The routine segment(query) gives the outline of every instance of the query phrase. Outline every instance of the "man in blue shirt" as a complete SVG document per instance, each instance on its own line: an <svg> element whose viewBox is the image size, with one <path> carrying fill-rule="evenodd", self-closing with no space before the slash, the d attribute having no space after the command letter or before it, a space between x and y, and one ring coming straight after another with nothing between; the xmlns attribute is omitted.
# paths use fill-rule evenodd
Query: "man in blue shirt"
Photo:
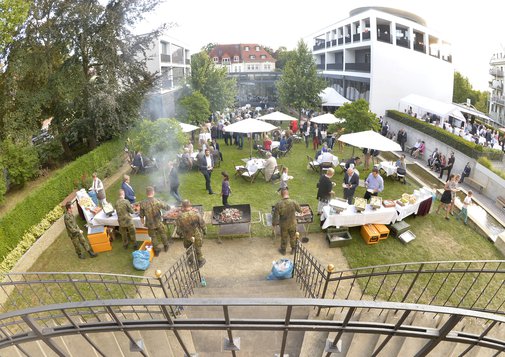
<svg viewBox="0 0 505 357"><path fill-rule="evenodd" d="M369 175L365 181L366 191L364 197L364 198L368 200L373 194L373 196L377 196L379 192L382 192L384 188L384 183L383 178L379 175L379 171L375 166L372 171Z"/></svg>

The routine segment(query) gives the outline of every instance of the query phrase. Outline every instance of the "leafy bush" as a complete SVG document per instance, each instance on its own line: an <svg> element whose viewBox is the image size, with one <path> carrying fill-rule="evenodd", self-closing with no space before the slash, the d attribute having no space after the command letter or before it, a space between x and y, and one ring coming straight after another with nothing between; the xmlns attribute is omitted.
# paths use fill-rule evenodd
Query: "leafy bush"
<svg viewBox="0 0 505 357"><path fill-rule="evenodd" d="M8 138L3 141L1 146L0 165L7 169L10 181L14 185L22 185L37 175L39 164L37 153L34 147L27 142L15 142L11 139Z"/></svg>
<svg viewBox="0 0 505 357"><path fill-rule="evenodd" d="M85 178L90 177L92 172L97 171L102 177L106 177L103 173L114 172L106 168L109 166L116 168L120 165L122 154L123 144L122 140L118 139L106 143L57 171L53 176L33 192L13 209L0 219L0 258L5 257L13 248L17 246L23 235L28 229L41 221L47 214L50 211L75 189L82 187Z"/></svg>
<svg viewBox="0 0 505 357"><path fill-rule="evenodd" d="M50 167L55 167L60 159L63 157L64 151L62 146L59 140L53 139L48 141L41 143L35 146L39 159L40 165L45 168Z"/></svg>
<svg viewBox="0 0 505 357"><path fill-rule="evenodd" d="M489 159L485 157L482 157L478 159L478 162L496 174L502 178L505 179L505 172L501 170L495 168L492 163Z"/></svg>
<svg viewBox="0 0 505 357"><path fill-rule="evenodd" d="M483 156L487 157L491 160L502 160L503 156L503 152L502 151L484 147L483 146L469 141L457 135L451 133L439 127L432 125L421 120L410 116L407 114L394 110L388 110L387 115L388 117L420 131L446 144L470 157L477 159Z"/></svg>

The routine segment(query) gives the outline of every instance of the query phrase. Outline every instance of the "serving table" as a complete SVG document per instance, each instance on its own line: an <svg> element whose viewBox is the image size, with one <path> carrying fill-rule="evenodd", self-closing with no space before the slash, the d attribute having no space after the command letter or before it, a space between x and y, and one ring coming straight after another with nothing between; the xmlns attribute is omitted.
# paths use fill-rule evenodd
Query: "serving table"
<svg viewBox="0 0 505 357"><path fill-rule="evenodd" d="M320 219L324 222L321 228L325 229L331 226L340 227L340 226L347 227L361 226L369 223L376 224L389 224L396 221L398 214L395 207L382 207L374 210L368 203L364 211L358 212L354 205L350 205L344 210L337 214L335 213L331 213L331 209L329 205L323 207L323 211Z"/></svg>

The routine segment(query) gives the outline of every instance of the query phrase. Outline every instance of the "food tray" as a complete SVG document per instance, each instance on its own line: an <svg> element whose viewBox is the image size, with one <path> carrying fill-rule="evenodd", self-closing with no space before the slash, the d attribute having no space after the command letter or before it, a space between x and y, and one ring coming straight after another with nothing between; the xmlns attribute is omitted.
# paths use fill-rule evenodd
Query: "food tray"
<svg viewBox="0 0 505 357"><path fill-rule="evenodd" d="M314 215L312 210L308 204L300 204L301 210L302 208L302 213L305 212L305 214L301 215L300 216L297 212L296 216L297 224L304 224L313 223L313 219ZM271 209L272 216L273 218L275 211L274 213L275 206L271 206L272 210Z"/></svg>
<svg viewBox="0 0 505 357"><path fill-rule="evenodd" d="M212 224L215 225L239 224L242 223L250 223L251 219L251 209L249 204L242 204L238 205L231 205L227 207L223 206L216 206L212 208ZM219 218L221 213L228 208L238 209L241 213L241 219L234 221L223 221Z"/></svg>
<svg viewBox="0 0 505 357"><path fill-rule="evenodd" d="M382 198L377 196L372 196L370 200L370 204L373 209L377 209L381 207L382 205Z"/></svg>
<svg viewBox="0 0 505 357"><path fill-rule="evenodd" d="M416 235L411 231L409 230L399 235L399 239L403 242L402 243L406 244L410 242L416 238Z"/></svg>
<svg viewBox="0 0 505 357"><path fill-rule="evenodd" d="M383 206L387 208L390 207L395 207L396 203L395 201L389 200L383 200L382 202Z"/></svg>
<svg viewBox="0 0 505 357"><path fill-rule="evenodd" d="M333 212L339 212L343 211L347 209L349 205L347 201L343 199L335 198L336 199L331 199L328 203Z"/></svg>
<svg viewBox="0 0 505 357"><path fill-rule="evenodd" d="M358 212L364 211L366 208L367 202L364 198L360 198L356 197L358 198L354 198L354 205L355 207Z"/></svg>

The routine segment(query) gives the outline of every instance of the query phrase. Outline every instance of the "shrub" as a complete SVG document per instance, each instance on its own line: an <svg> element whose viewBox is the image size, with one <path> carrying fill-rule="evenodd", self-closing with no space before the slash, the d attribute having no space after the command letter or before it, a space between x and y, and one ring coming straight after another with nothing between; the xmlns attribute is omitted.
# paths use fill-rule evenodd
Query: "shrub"
<svg viewBox="0 0 505 357"><path fill-rule="evenodd" d="M106 143L91 152L78 158L78 159L59 170L48 180L33 192L13 209L0 219L0 257L3 258L17 245L25 232L31 227L37 224L57 205L68 195L75 189L82 188L82 177L90 177L92 172L104 173L109 171L106 168L111 164L116 170L120 165L122 154L123 144L122 140L118 139Z"/></svg>
<svg viewBox="0 0 505 357"><path fill-rule="evenodd" d="M8 138L2 142L0 160L0 166L3 166L7 170L11 184L21 186L28 181L36 176L38 172L39 163L36 150L32 145L27 142L15 142L11 139Z"/></svg>
<svg viewBox="0 0 505 357"><path fill-rule="evenodd" d="M489 159L485 157L482 157L478 159L478 162L496 174L502 178L505 179L505 172L501 170L495 168L492 163Z"/></svg>
<svg viewBox="0 0 505 357"><path fill-rule="evenodd" d="M416 129L446 144L470 157L477 159L483 156L487 157L491 160L502 160L503 156L503 151L487 148L469 141L457 135L450 133L442 128L432 125L421 120L410 116L407 114L394 110L387 110L387 116L401 123Z"/></svg>

